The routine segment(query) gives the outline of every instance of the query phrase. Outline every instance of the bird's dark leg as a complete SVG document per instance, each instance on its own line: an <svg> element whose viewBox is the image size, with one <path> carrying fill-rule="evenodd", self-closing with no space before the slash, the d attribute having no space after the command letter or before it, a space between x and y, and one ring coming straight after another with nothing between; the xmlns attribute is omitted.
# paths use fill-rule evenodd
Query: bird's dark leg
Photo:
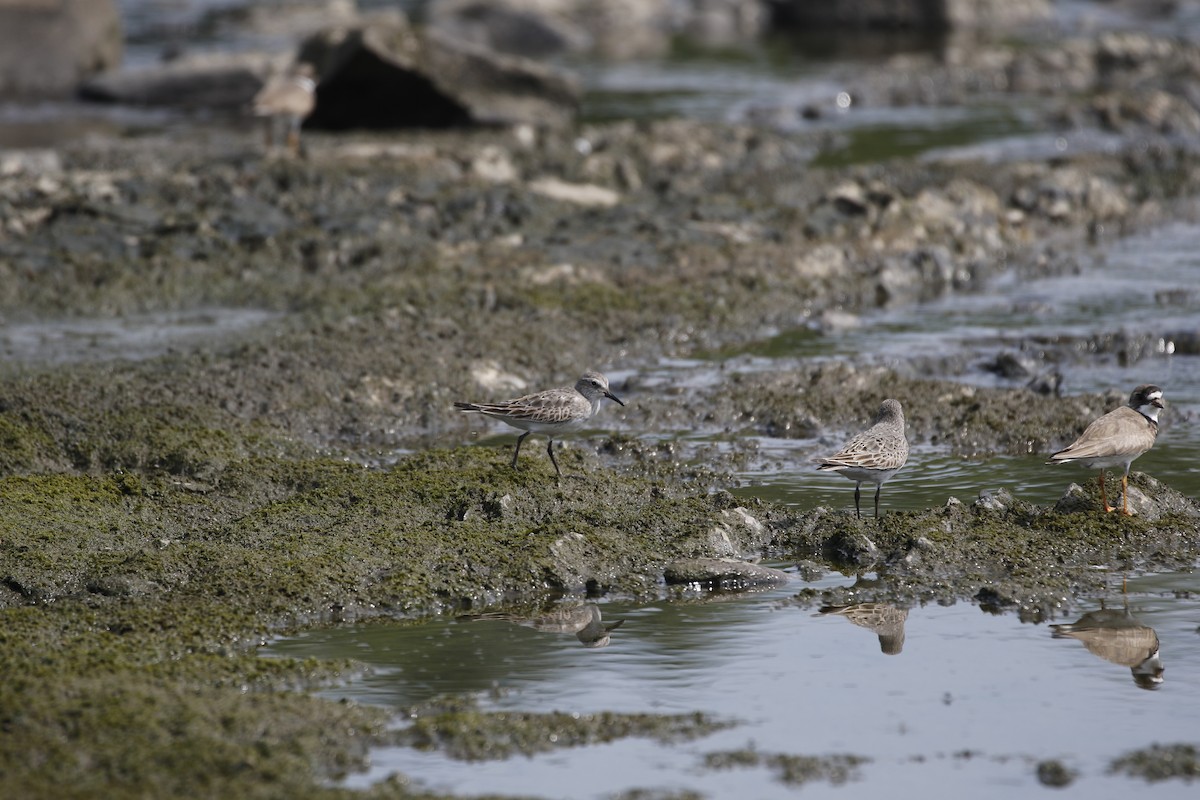
<svg viewBox="0 0 1200 800"><path fill-rule="evenodd" d="M558 466L553 452L553 439L550 439L547 446L547 451L556 471L557 476L560 478L562 477L561 471Z"/></svg>
<svg viewBox="0 0 1200 800"><path fill-rule="evenodd" d="M522 442L530 433L530 431L526 431L518 437L514 451L511 466L515 469L517 465L517 460Z"/></svg>
<svg viewBox="0 0 1200 800"><path fill-rule="evenodd" d="M882 484L877 484L874 500L874 504L875 518L879 518L879 501Z"/></svg>
<svg viewBox="0 0 1200 800"><path fill-rule="evenodd" d="M861 481L856 482L855 493L856 517L857 518L861 519L860 502L860 497Z"/></svg>

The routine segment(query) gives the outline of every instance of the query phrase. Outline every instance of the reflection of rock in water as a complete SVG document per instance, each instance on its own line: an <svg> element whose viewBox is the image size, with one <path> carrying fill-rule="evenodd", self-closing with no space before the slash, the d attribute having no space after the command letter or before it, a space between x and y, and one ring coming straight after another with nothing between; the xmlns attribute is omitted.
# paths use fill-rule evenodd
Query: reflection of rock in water
<svg viewBox="0 0 1200 800"><path fill-rule="evenodd" d="M881 651L889 655L899 654L903 647L905 636L904 626L909 611L892 605L879 603L863 603L844 606L823 606L817 612L822 615L839 615L844 617L855 625L869 629L878 635Z"/></svg>
<svg viewBox="0 0 1200 800"><path fill-rule="evenodd" d="M1127 607L1121 610L1102 609L1084 614L1076 623L1051 625L1052 637L1057 638L1070 638L1080 641L1090 653L1112 663L1130 667L1134 683L1143 689L1156 689L1162 684L1164 668L1159 656L1160 643L1155 631L1132 616Z"/></svg>
<svg viewBox="0 0 1200 800"><path fill-rule="evenodd" d="M500 619L547 633L564 634L573 634L586 647L593 648L606 647L610 642L610 632L623 624L624 620L608 623L603 622L599 605L592 603L559 606L528 614L508 613L482 614L472 619Z"/></svg>

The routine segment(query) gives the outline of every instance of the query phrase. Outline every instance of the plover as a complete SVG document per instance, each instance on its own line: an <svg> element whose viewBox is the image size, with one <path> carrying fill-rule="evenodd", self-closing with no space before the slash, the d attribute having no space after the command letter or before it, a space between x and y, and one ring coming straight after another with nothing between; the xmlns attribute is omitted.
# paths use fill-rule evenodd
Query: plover
<svg viewBox="0 0 1200 800"><path fill-rule="evenodd" d="M547 450L559 478L561 473L553 452L553 439L565 433L578 430L599 411L602 398L607 398L623 406L623 402L610 391L608 379L598 371L588 371L583 374L573 386L556 388L496 403L455 402L454 407L465 412L477 412L524 431L517 439L511 466L516 467L521 444L530 433L546 433L549 438Z"/></svg>
<svg viewBox="0 0 1200 800"><path fill-rule="evenodd" d="M316 85L314 68L308 63L299 63L285 71L269 78L252 100L252 110L255 115L268 118L266 136L268 149L274 145L277 120L285 120L287 125L286 142L289 151L294 155L300 155L300 130L302 122L315 108L315 95Z"/></svg>
<svg viewBox="0 0 1200 800"><path fill-rule="evenodd" d="M1160 642L1154 629L1147 626L1131 614L1127 606L1122 611L1107 609L1102 605L1101 609L1084 614L1076 623L1050 625L1053 638L1070 638L1081 642L1089 652L1109 662L1130 668L1134 682L1141 688L1156 689L1162 685L1164 669L1160 654Z"/></svg>
<svg viewBox="0 0 1200 800"><path fill-rule="evenodd" d="M876 483L875 500L875 517L879 516L879 498L882 485L899 471L906 463L908 455L908 445L905 435L905 421L901 405L896 399L885 399L873 419L871 427L855 436L836 454L819 460L818 470L836 472L856 482L855 493L856 516L861 518L860 501L861 484L865 481Z"/></svg>
<svg viewBox="0 0 1200 800"><path fill-rule="evenodd" d="M1101 497L1106 513L1117 509L1107 504L1104 480L1104 468L1122 466L1124 470L1122 481L1122 513L1129 516L1127 492L1129 471L1132 462L1151 448L1155 441L1158 428L1158 414L1163 408L1163 392L1158 386L1147 384L1134 388L1126 405L1118 408L1094 420L1077 440L1066 448L1053 454L1048 463L1061 463L1076 462L1090 468L1100 468L1099 483Z"/></svg>

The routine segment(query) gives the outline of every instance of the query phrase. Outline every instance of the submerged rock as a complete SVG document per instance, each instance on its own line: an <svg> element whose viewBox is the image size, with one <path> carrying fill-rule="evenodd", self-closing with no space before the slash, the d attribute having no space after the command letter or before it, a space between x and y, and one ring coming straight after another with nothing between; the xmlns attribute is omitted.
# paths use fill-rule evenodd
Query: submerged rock
<svg viewBox="0 0 1200 800"><path fill-rule="evenodd" d="M1036 773L1038 780L1042 785L1055 788L1064 788L1070 785L1078 775L1076 771L1071 769L1057 759L1052 759L1039 762L1036 769Z"/></svg>

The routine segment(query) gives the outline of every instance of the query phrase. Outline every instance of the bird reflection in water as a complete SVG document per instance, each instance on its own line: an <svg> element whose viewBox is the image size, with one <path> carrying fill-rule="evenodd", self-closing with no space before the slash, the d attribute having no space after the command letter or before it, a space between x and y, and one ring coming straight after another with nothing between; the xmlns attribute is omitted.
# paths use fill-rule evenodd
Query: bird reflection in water
<svg viewBox="0 0 1200 800"><path fill-rule="evenodd" d="M506 612L498 613L487 613L470 618L476 620L503 620L542 632L558 634L573 634L585 648L600 648L610 644L610 632L623 625L624 619L613 622L604 622L598 605L594 603L582 603L556 606L527 614Z"/></svg>
<svg viewBox="0 0 1200 800"><path fill-rule="evenodd" d="M1112 663L1130 667L1134 684L1141 688L1152 690L1159 688L1163 681L1164 668L1160 656L1160 644L1156 632L1131 614L1127 605L1121 610L1104 609L1103 602L1099 610L1086 613L1075 623L1051 625L1053 638L1068 638L1080 641L1090 653Z"/></svg>
<svg viewBox="0 0 1200 800"><path fill-rule="evenodd" d="M904 626L908 615L908 609L894 606L889 604L869 602L858 604L839 606L823 606L818 611L818 616L835 615L842 616L855 625L869 629L877 634L882 653L889 655L898 655L902 650L905 638Z"/></svg>

